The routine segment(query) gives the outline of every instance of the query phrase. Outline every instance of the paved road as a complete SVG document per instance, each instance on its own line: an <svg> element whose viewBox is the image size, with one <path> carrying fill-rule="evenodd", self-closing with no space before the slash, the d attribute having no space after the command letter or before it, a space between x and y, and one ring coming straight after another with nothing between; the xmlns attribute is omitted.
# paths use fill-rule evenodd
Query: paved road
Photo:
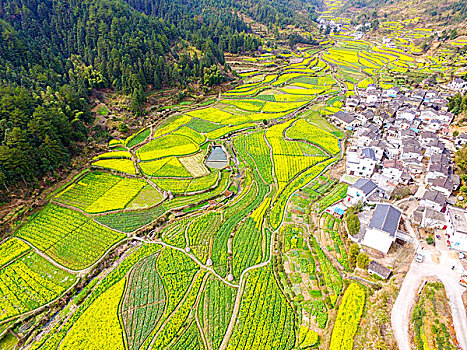
<svg viewBox="0 0 467 350"><path fill-rule="evenodd" d="M423 263L412 262L409 270L404 280L400 291L392 310L391 317L391 322L394 335L400 350L411 350L408 333L409 321L411 317L410 313L414 303L416 295L422 283L429 277L435 277L442 281L445 286L446 292L452 312L454 327L460 345L462 349L467 349L467 324L466 311L462 299L462 295L466 289L459 285L459 279L461 275L460 270L459 261L452 259L449 255L449 251L441 251L439 264L432 261L430 252L425 252L426 255ZM457 266L456 270L450 270L453 265Z"/></svg>

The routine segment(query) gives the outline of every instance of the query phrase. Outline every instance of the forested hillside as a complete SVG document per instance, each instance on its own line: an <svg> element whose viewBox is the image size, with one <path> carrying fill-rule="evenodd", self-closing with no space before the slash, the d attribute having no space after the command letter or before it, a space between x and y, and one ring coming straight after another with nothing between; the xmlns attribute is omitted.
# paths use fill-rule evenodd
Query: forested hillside
<svg viewBox="0 0 467 350"><path fill-rule="evenodd" d="M261 39L251 33L250 27L242 17L247 16L262 23L271 23L274 26L310 24L319 0L295 0L290 3L283 0L264 1L203 0L187 2L181 0L5 0L0 2L0 86L9 86L0 90L0 181L7 186L17 183L22 177L25 181L39 178L47 172L67 162L77 141L86 141L87 127L91 125L88 96L92 88L111 88L131 96L131 110L137 115L143 112L142 106L147 88L184 87L193 82L209 86L218 84L226 79L230 68L225 65L224 52L241 53L256 50L261 45ZM15 165L20 151L29 157L21 158L27 166L19 167ZM52 145L62 151L58 152L39 151ZM22 139L21 147L10 141L19 137ZM44 108L53 108L51 113L43 113ZM47 114L46 121L37 115ZM35 163L28 160L34 153ZM55 131L58 122L60 132ZM34 152L42 152L39 158ZM28 149L36 150L31 154ZM18 179L18 170L22 176Z"/></svg>

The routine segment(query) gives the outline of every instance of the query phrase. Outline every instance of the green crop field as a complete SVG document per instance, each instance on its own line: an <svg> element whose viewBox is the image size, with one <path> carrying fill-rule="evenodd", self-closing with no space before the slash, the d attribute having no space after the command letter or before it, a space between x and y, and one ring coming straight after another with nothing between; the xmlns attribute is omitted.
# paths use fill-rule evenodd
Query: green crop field
<svg viewBox="0 0 467 350"><path fill-rule="evenodd" d="M80 181L71 185L55 197L56 202L72 206L90 213L98 213L125 208L128 203L137 196L140 191L148 184L145 181L138 179L131 178L131 179L113 175L106 173L101 173L95 172L87 175Z"/></svg>
<svg viewBox="0 0 467 350"><path fill-rule="evenodd" d="M29 251L29 246L16 239L12 239L0 245L0 252L5 253L16 247L21 256L14 256L17 254L2 255L3 261L9 263L5 266L1 267L0 276L0 289L2 293L2 297L0 301L0 322L13 317L35 309L54 300L64 293L76 280L75 276L58 268L36 253Z"/></svg>
<svg viewBox="0 0 467 350"><path fill-rule="evenodd" d="M122 234L108 229L98 224L90 218L78 212L52 204L50 204L17 231L17 236L26 240L61 264L72 269L81 269L86 267L97 261L107 249L126 236Z"/></svg>
<svg viewBox="0 0 467 350"><path fill-rule="evenodd" d="M43 184L60 176L49 169L46 181L27 176L20 181L34 183L36 206L22 210L24 215L8 227L0 247L0 331L17 335L20 322L22 334L33 330L25 345L32 350L65 349L119 349L138 350L161 349L199 350L236 349L344 349L361 348L363 333L374 321L367 313L369 303L393 304L394 280L382 281L357 264L362 257L347 235L346 218L326 210L346 197L349 185L339 181L345 146L353 131L339 128L331 114L348 109L347 96L363 96L370 83L384 89L394 86L407 90L410 76L420 75L420 82L460 75L467 59L462 49L465 39L439 39L440 50L424 50L423 43L436 39L433 30L422 30L413 22L382 20L381 12L375 11L379 24L391 44L384 44L379 36L369 39L378 29L369 28L363 39L356 39L351 19L333 15L344 6L344 0L326 0L316 15L342 24L340 31L328 34L311 24L306 30L293 21L278 17L273 23L274 36L267 25L257 25L258 15L270 19L262 3L248 12L236 11L215 21L230 24L230 15L251 21L241 35L233 34L225 41L225 34L214 25L210 29L218 34L219 43L204 42L198 34L170 47L174 36L187 24L200 26L218 13L201 1L202 13L179 20L173 27L154 21L167 33L156 36L169 43L161 48L149 46L141 37L124 37L134 48L124 59L131 61L139 50L148 50L148 59L135 65L131 75L135 81L155 64L162 69L153 78L160 82L161 90L124 85L131 98L110 104L111 95L120 95L121 80L112 79L116 91L102 93L111 112L107 117L98 106L96 124L69 108L59 112L71 118L77 146L86 143L89 164L66 159L80 174L58 185L42 197ZM116 67L106 64L100 50L84 52L64 65L78 87L101 93L93 76ZM117 37L120 20L104 21L96 14L93 19L101 31ZM0 131L9 130L0 153L7 147L16 148L16 131L0 121ZM389 339L381 348L393 348L392 334L384 327L373 333ZM245 49L262 30L261 52ZM14 170L0 171L0 186L10 190L11 184L2 180ZM93 129L87 134L80 135L81 119ZM90 61L98 61L100 69L86 68ZM227 162L215 151L221 148L227 153ZM52 142L49 149L39 149L44 153L59 149ZM153 14L141 15L141 27ZM182 47L180 61L171 56ZM224 55L216 50L219 45L230 51ZM122 13L135 5L125 2ZM216 71L216 67L225 60L225 68ZM143 101L137 110L134 97ZM190 40L200 37L196 46Z"/></svg>

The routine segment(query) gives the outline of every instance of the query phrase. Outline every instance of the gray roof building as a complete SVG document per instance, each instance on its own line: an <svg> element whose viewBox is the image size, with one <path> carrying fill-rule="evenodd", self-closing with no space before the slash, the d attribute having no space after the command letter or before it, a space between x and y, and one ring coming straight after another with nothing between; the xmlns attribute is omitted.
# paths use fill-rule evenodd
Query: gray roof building
<svg viewBox="0 0 467 350"><path fill-rule="evenodd" d="M437 191L426 191L423 196L422 199L422 200L429 201L433 202L441 206L443 206L446 202L446 196L445 196L441 193Z"/></svg>
<svg viewBox="0 0 467 350"><path fill-rule="evenodd" d="M361 152L362 158L369 158L375 161L376 161L376 156L374 150L370 148L366 148L362 149L362 154Z"/></svg>
<svg viewBox="0 0 467 350"><path fill-rule="evenodd" d="M445 165L449 165L450 162L448 158L445 154L433 154L431 158L431 162L432 164Z"/></svg>
<svg viewBox="0 0 467 350"><path fill-rule="evenodd" d="M334 114L334 117L338 119L348 125L349 124L353 123L356 119L354 115L349 114L342 111L338 111L338 112Z"/></svg>
<svg viewBox="0 0 467 350"><path fill-rule="evenodd" d="M397 209L390 205L386 204L378 204L373 215L371 219L368 227L378 229L384 232L389 233L391 237L394 237L398 228L401 217L401 212Z"/></svg>
<svg viewBox="0 0 467 350"><path fill-rule="evenodd" d="M356 183L353 185L352 186L361 190L365 195L366 196L370 194L372 192L377 188L377 186L372 180L366 179L358 179Z"/></svg>
<svg viewBox="0 0 467 350"><path fill-rule="evenodd" d="M373 260L368 266L368 273L370 274L374 274L378 276L383 279L387 279L391 275L392 271L389 269Z"/></svg>

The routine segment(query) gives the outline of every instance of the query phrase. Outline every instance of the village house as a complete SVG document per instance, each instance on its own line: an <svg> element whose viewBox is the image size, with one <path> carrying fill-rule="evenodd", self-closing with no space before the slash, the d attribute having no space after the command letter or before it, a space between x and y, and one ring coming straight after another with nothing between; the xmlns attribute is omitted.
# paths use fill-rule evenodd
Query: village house
<svg viewBox="0 0 467 350"><path fill-rule="evenodd" d="M440 121L436 119L432 119L424 126L424 130L428 131L435 132L435 133L442 129L443 126L441 121Z"/></svg>
<svg viewBox="0 0 467 350"><path fill-rule="evenodd" d="M381 278L385 280L388 279L392 272L392 271L384 266L373 260L369 264L367 270L370 275L376 275Z"/></svg>
<svg viewBox="0 0 467 350"><path fill-rule="evenodd" d="M441 212L428 207L419 207L416 212L420 213L420 218L418 224L422 227L427 228L438 229L442 229L446 227L446 218L445 214Z"/></svg>
<svg viewBox="0 0 467 350"><path fill-rule="evenodd" d="M347 174L356 176L369 178L373 174L376 164L376 156L374 151L370 148L365 148L360 151L350 151L347 153L346 170Z"/></svg>
<svg viewBox="0 0 467 350"><path fill-rule="evenodd" d="M390 204L378 204L372 216L364 235L364 237L361 243L366 246L370 247L386 254L387 254L392 245L396 239L398 228L401 218L401 212Z"/></svg>
<svg viewBox="0 0 467 350"><path fill-rule="evenodd" d="M443 209L446 203L446 196L444 195L440 192L432 190L428 191L426 191L421 199L420 204L420 206L428 208L430 208L439 212Z"/></svg>
<svg viewBox="0 0 467 350"><path fill-rule="evenodd" d="M336 122L336 124L345 129L351 130L355 126L358 124L358 120L355 115L341 111L338 111L330 117L330 118Z"/></svg>
<svg viewBox="0 0 467 350"><path fill-rule="evenodd" d="M446 212L448 220L446 231L446 233L450 236L449 240L451 244L451 248L455 249L460 251L467 252L467 213L465 209L460 209L449 205Z"/></svg>
<svg viewBox="0 0 467 350"><path fill-rule="evenodd" d="M431 131L422 131L419 136L420 144L426 147L430 142L438 140L438 139L435 133Z"/></svg>
<svg viewBox="0 0 467 350"><path fill-rule="evenodd" d="M448 88L456 92L459 92L464 90L467 89L467 81L464 80L460 78L455 78L450 84L449 82Z"/></svg>
<svg viewBox="0 0 467 350"><path fill-rule="evenodd" d="M462 133L457 136L454 142L455 146L458 146L456 147L460 148L467 143L467 133Z"/></svg>
<svg viewBox="0 0 467 350"><path fill-rule="evenodd" d="M406 184L410 181L411 177L407 172L401 162L395 159L384 160L383 164L382 175L390 179L395 184L402 183Z"/></svg>
<svg viewBox="0 0 467 350"><path fill-rule="evenodd" d="M430 158L435 154L441 154L445 151L445 147L446 148L444 143L438 139L430 141L426 146L425 154L425 157Z"/></svg>
<svg viewBox="0 0 467 350"><path fill-rule="evenodd" d="M366 179L358 179L356 183L348 187L347 192L347 196L345 202L353 205L359 203L365 203L372 194L378 192L378 187L372 180Z"/></svg>
<svg viewBox="0 0 467 350"><path fill-rule="evenodd" d="M437 162L431 162L429 166L428 171L426 175L425 182L428 184L431 179L442 178L447 178L449 175L450 171L449 167L444 164Z"/></svg>
<svg viewBox="0 0 467 350"><path fill-rule="evenodd" d="M431 189L433 190L441 193L447 197L449 197L454 190L458 187L450 178L446 177L447 178L439 178L429 179L428 183L429 183Z"/></svg>
<svg viewBox="0 0 467 350"><path fill-rule="evenodd" d="M372 131L368 130L368 131L361 134L357 141L358 148L359 147L367 147L375 140L379 139L379 137Z"/></svg>
<svg viewBox="0 0 467 350"><path fill-rule="evenodd" d="M371 142L369 146L374 150L377 161L380 162L385 152L387 145L388 144L384 141L380 139L381 140L373 141Z"/></svg>

